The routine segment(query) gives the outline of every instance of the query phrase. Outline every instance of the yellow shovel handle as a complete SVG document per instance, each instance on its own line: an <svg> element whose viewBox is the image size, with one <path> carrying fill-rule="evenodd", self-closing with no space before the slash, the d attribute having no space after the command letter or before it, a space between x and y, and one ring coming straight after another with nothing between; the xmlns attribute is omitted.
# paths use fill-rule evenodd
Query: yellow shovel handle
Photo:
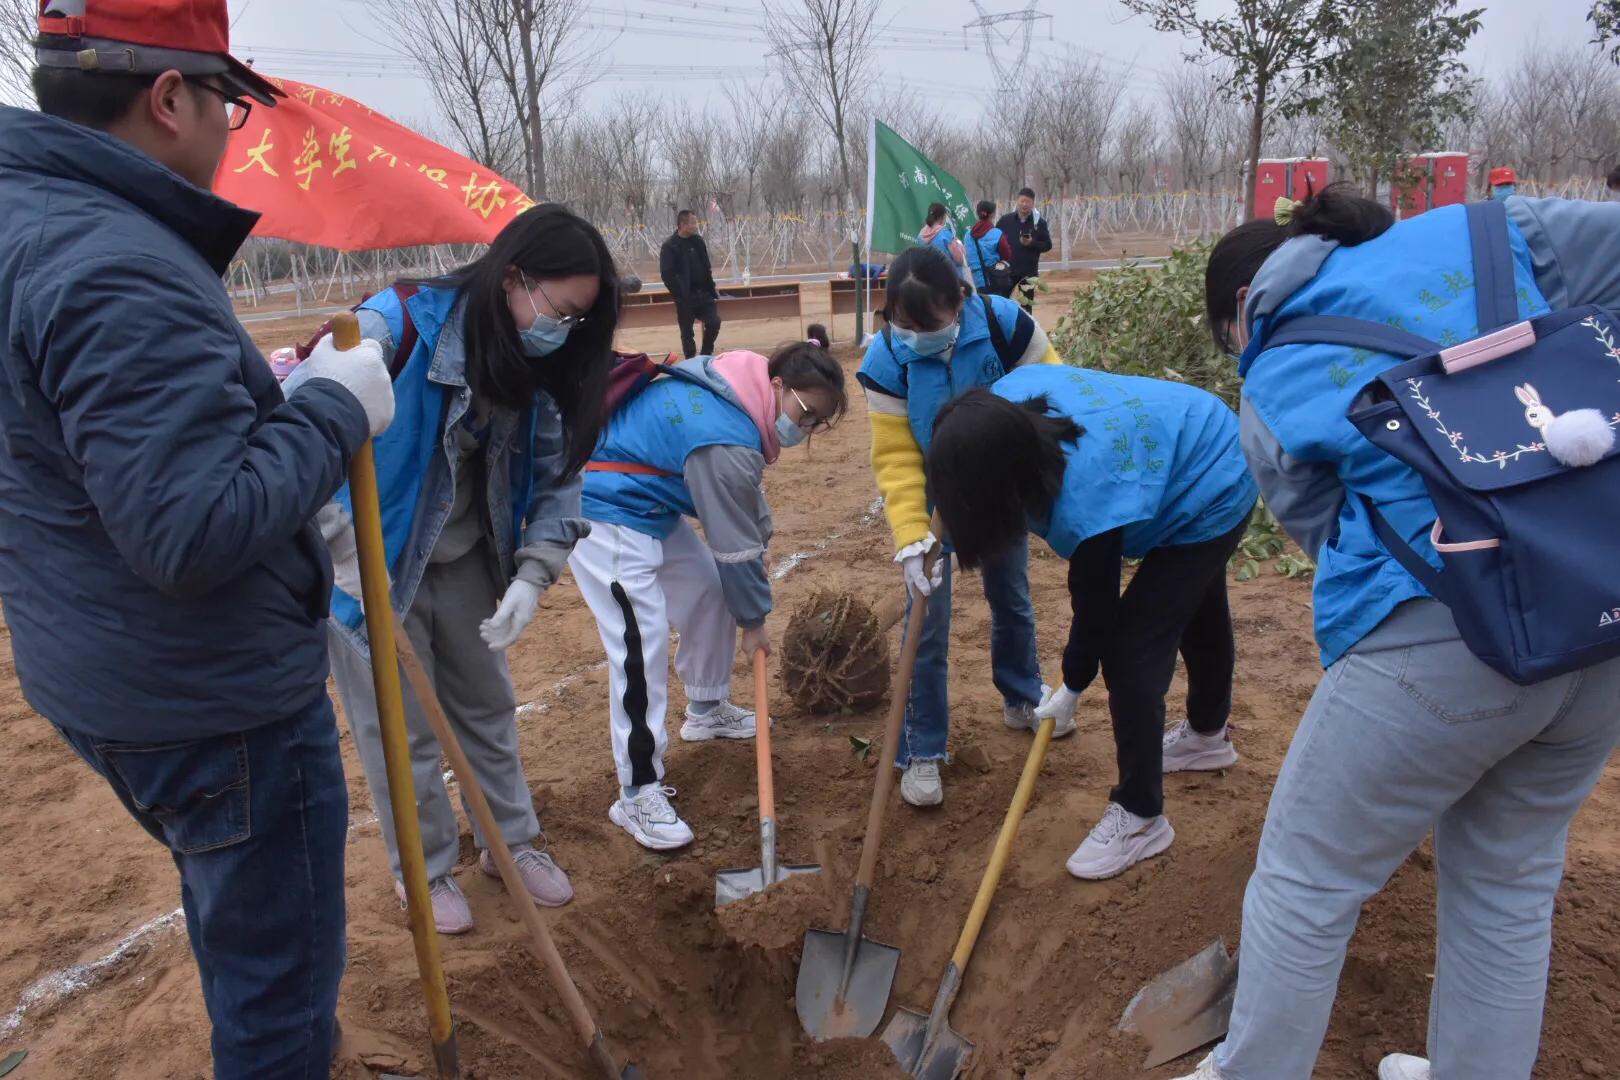
<svg viewBox="0 0 1620 1080"><path fill-rule="evenodd" d="M1047 718L1040 723L1011 803L952 958L952 962L959 973L964 972L982 928L1024 814L1032 797L1037 778L1044 761L1055 727L1055 719Z"/></svg>
<svg viewBox="0 0 1620 1080"><path fill-rule="evenodd" d="M369 439L351 459L349 477L352 511L378 715L397 845L407 901L407 912L440 1077L459 1076L453 1040L454 1030L437 932L432 920L431 902L413 780L391 606L390 586L382 531L373 446ZM345 311L332 319L333 342L340 351L360 345L359 320Z"/></svg>

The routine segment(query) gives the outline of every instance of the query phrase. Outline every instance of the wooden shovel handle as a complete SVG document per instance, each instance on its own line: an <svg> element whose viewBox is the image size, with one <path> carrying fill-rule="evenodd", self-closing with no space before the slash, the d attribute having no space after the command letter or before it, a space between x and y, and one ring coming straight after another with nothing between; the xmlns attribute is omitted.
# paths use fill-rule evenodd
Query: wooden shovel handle
<svg viewBox="0 0 1620 1080"><path fill-rule="evenodd" d="M753 660L756 724L755 744L758 785L759 816L761 821L775 820L774 784L772 762L772 748L767 698L767 655L761 648L754 653Z"/></svg>

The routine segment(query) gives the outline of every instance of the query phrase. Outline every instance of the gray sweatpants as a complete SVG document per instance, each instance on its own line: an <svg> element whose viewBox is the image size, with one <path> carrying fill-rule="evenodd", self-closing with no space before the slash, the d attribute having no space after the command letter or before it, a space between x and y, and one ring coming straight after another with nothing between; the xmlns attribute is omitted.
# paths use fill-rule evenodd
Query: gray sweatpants
<svg viewBox="0 0 1620 1080"><path fill-rule="evenodd" d="M1457 636L1448 611L1433 601L1409 602L1325 673L1295 735L1271 798L1257 859L1244 901L1239 985L1228 1038L1214 1055L1224 1080L1309 1080L1325 1033L1346 951L1361 908L1432 830L1435 836L1438 938L1427 1045L1434 1080L1527 1080L1539 1046L1549 964L1554 897L1561 882L1569 824L1598 779L1620 736L1620 659L1523 688L1478 661ZM1380 1050L1414 1052L1416 1047L1388 1046Z"/></svg>
<svg viewBox="0 0 1620 1080"><path fill-rule="evenodd" d="M534 842L541 830L520 761L513 686L504 654L491 651L478 634L479 623L494 611L500 595L497 570L487 545L482 542L453 563L429 564L404 623L508 844ZM335 681L364 771L396 878L401 875L370 663L329 630L331 660ZM433 879L449 874L457 861L459 830L443 777L440 749L420 705L406 684L404 696L414 782L428 876ZM477 847L487 849L488 843L475 821L472 828Z"/></svg>

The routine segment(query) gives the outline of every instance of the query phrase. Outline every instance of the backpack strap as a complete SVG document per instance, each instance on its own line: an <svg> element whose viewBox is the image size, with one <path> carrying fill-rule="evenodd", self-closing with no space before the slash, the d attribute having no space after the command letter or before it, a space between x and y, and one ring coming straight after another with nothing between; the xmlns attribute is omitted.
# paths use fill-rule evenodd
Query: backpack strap
<svg viewBox="0 0 1620 1080"><path fill-rule="evenodd" d="M1372 500L1363 494L1356 494L1368 515L1375 534L1389 554L1436 599L1443 599L1447 588L1442 572L1437 570L1406 542L1387 520Z"/></svg>
<svg viewBox="0 0 1620 1080"><path fill-rule="evenodd" d="M1440 347L1438 343L1390 325L1352 317L1324 315L1295 316L1283 321L1264 338L1264 348L1296 344L1326 344L1368 349L1409 359L1437 351Z"/></svg>
<svg viewBox="0 0 1620 1080"><path fill-rule="evenodd" d="M1481 335L1519 321L1518 302L1505 205L1502 201L1468 203L1465 208L1472 252L1479 328Z"/></svg>
<svg viewBox="0 0 1620 1080"><path fill-rule="evenodd" d="M419 334L405 301L418 293L420 288L414 284L396 283L391 287L399 301L403 323L402 331L389 366L390 379L396 378L402 372L419 340Z"/></svg>
<svg viewBox="0 0 1620 1080"><path fill-rule="evenodd" d="M1012 354L1012 348L996 316L990 297L985 294L979 294L988 326L991 342L1004 371L1011 372L1019 358Z"/></svg>

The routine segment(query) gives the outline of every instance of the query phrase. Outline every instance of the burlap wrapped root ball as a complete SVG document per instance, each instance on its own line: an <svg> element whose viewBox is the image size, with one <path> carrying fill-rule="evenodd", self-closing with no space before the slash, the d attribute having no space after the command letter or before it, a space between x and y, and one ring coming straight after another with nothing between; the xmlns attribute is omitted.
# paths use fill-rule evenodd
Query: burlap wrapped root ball
<svg viewBox="0 0 1620 1080"><path fill-rule="evenodd" d="M847 593L820 590L803 603L791 618L784 638L781 667L783 687L789 699L814 714L864 710L883 702L887 694L890 677L886 629L868 605Z"/></svg>

